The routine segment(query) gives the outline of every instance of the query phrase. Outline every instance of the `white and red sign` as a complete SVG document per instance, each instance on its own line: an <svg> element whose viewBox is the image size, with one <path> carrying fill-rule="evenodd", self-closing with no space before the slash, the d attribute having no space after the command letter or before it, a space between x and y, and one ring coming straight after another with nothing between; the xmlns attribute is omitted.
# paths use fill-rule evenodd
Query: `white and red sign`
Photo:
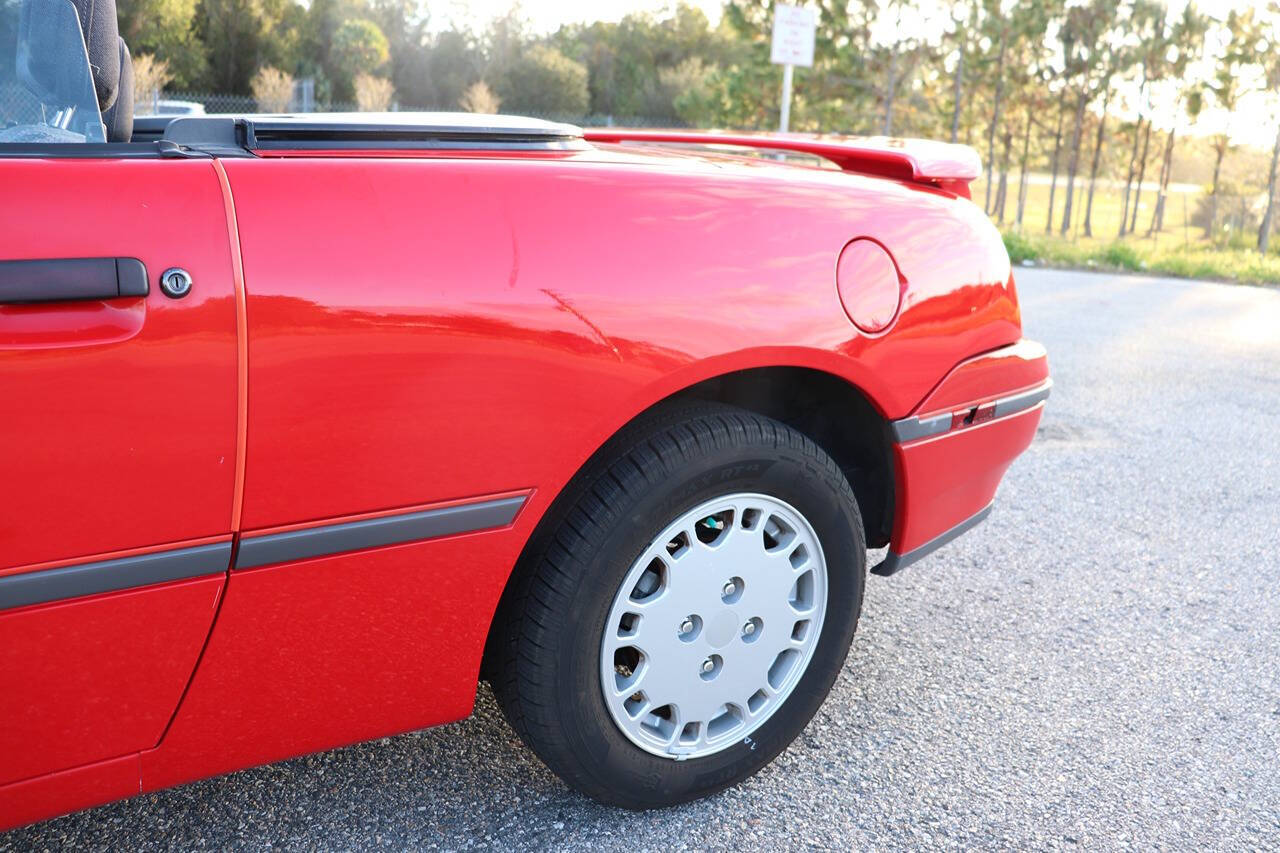
<svg viewBox="0 0 1280 853"><path fill-rule="evenodd" d="M812 67L814 59L814 49L816 26L816 12L814 8L785 5L776 5L775 10L771 57L771 63L778 64Z"/></svg>

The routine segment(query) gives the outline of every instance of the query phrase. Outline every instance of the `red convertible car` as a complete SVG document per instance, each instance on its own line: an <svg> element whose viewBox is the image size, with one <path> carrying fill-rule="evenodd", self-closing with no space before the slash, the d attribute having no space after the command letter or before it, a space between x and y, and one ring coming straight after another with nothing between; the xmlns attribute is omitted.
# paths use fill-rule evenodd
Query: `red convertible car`
<svg viewBox="0 0 1280 853"><path fill-rule="evenodd" d="M1011 267L998 233L967 195L980 166L971 149L918 141L577 128L520 118L434 114L132 118L130 61L108 1L0 0L0 778L0 826L10 826L252 765L455 720L471 713L479 678L488 679L515 731L572 788L633 809L674 804L726 788L763 767L804 729L839 673L860 615L869 548L888 548L870 573L892 575L986 518L1003 472L1033 438L1050 385L1044 349L1023 338ZM811 156L812 164L782 162L759 153Z"/></svg>

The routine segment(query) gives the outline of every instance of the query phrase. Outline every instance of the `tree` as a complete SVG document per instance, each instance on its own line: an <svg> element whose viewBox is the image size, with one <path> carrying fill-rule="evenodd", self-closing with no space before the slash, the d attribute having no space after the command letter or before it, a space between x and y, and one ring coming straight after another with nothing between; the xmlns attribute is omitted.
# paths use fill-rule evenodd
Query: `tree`
<svg viewBox="0 0 1280 853"><path fill-rule="evenodd" d="M587 67L591 113L605 115L640 116L670 122L678 117L674 101L684 90L674 70L683 66L685 72L698 69L703 83L712 67L720 65L725 56L726 37L711 29L705 14L700 9L681 3L668 15L660 17L649 13L631 13L616 22L603 22L565 27L552 36L549 44Z"/></svg>
<svg viewBox="0 0 1280 853"><path fill-rule="evenodd" d="M914 67L924 54L924 46L918 39L902 37L909 28L904 25L904 16L912 11L913 0L887 0L882 12L893 21L888 28L892 35L892 42L875 45L872 60L883 68L882 75L884 86L882 95L883 115L882 136L892 136L894 132L894 107L901 89L912 78Z"/></svg>
<svg viewBox="0 0 1280 853"><path fill-rule="evenodd" d="M1133 147L1124 191L1122 214L1117 236L1122 237L1136 228L1136 221L1150 140L1151 120L1147 114L1152 83L1163 75L1164 55L1168 45L1168 34L1166 28L1166 11L1163 4L1149 0L1137 0L1129 16L1131 30L1135 40L1134 53L1139 73L1138 114L1134 130ZM1130 212L1131 193L1132 197L1132 219Z"/></svg>
<svg viewBox="0 0 1280 853"><path fill-rule="evenodd" d="M1148 117L1144 131L1140 157L1137 164L1136 182L1133 193L1133 203L1127 228L1128 233L1133 233L1136 229L1137 218L1140 206L1140 200L1147 162L1150 144L1152 121ZM1126 233L1125 225L1122 221L1120 237Z"/></svg>
<svg viewBox="0 0 1280 853"><path fill-rule="evenodd" d="M1132 128L1132 150L1128 162L1128 169L1124 187L1122 209L1117 237L1123 237L1128 230L1128 223L1130 200L1134 180L1138 166L1138 154L1143 134L1143 117L1140 111L1137 119ZM1140 98L1145 96L1145 92L1140 92Z"/></svg>
<svg viewBox="0 0 1280 853"><path fill-rule="evenodd" d="M259 65L273 63L281 47L271 39L271 33L283 16L284 3L265 0L199 0L196 12L196 34L206 49L208 60L203 84L217 92L240 93L249 91L250 79Z"/></svg>
<svg viewBox="0 0 1280 853"><path fill-rule="evenodd" d="M961 122L965 75L965 66L966 56L970 49L969 42L971 32L976 31L979 12L982 7L980 3L960 1L952 4L951 9L952 28L949 36L955 44L955 66L952 73L953 80L952 113L950 132L950 140L953 144L957 142Z"/></svg>
<svg viewBox="0 0 1280 853"><path fill-rule="evenodd" d="M1022 141L1019 165L1018 201L1015 222L1020 228L1023 224L1029 183L1028 178L1032 148L1033 133L1043 126L1035 117L1048 111L1054 99L1049 94L1050 83L1058 77L1054 53L1050 48L1050 40L1043 37L1062 12L1061 3L1051 2L1016 5L1011 13L1014 37L1010 42L1006 72L1009 80L1010 98L1009 113L1019 104L1025 114L1021 129Z"/></svg>
<svg viewBox="0 0 1280 853"><path fill-rule="evenodd" d="M205 44L197 38L195 27L197 0L118 0L117 9L120 36L124 38L135 58L142 55L150 55L167 68L170 81L179 87L187 88L196 84L204 72L207 59Z"/></svg>
<svg viewBox="0 0 1280 853"><path fill-rule="evenodd" d="M815 38L815 58L813 68L796 69L791 124L795 130L821 130L829 132L874 132L882 128L886 52L871 36L880 13L876 0L853 0L844 3L827 0L820 5ZM730 0L725 6L721 28L732 42L722 66L710 77L704 101L717 111L709 119L713 125L747 128L775 128L778 120L781 68L769 62L773 0Z"/></svg>
<svg viewBox="0 0 1280 853"><path fill-rule="evenodd" d="M1064 87L1059 91L1057 109L1057 123L1054 138L1054 147L1051 162L1051 179L1048 212L1045 227L1045 234L1052 234L1054 208L1057 185L1065 109L1065 98L1068 90Z"/></svg>
<svg viewBox="0 0 1280 853"><path fill-rule="evenodd" d="M998 49L995 70L995 90L991 121L989 125L987 145L987 171L990 176L994 177L994 158L996 131L1000 120L1005 81L1005 61L1007 54L1009 35L1009 20L1002 14L997 2L996 13L988 18L996 22L998 31ZM990 213L991 205L992 179L989 178L986 182L986 197L983 209Z"/></svg>
<svg viewBox="0 0 1280 853"><path fill-rule="evenodd" d="M469 87L478 82L485 70L484 52L473 35L453 30L446 30L434 35L421 45L410 49L408 55L397 55L393 52L393 80L402 100L416 106L451 110L463 98Z"/></svg>
<svg viewBox="0 0 1280 853"><path fill-rule="evenodd" d="M457 102L458 92L445 102L428 101L420 98L417 83L423 68L423 62L430 49L428 30L429 17L424 0L367 0L366 17L377 25L387 39L390 53L389 75L395 91L402 100L421 106L429 104L452 105ZM477 75L473 74L467 80L474 80Z"/></svg>
<svg viewBox="0 0 1280 853"><path fill-rule="evenodd" d="M355 80L362 74L372 75L385 67L390 57L389 42L375 22L364 18L351 18L344 21L334 33L331 50L334 95L343 101L355 96Z"/></svg>
<svg viewBox="0 0 1280 853"><path fill-rule="evenodd" d="M1064 236L1070 232L1086 110L1089 102L1096 96L1097 74L1106 72L1113 58L1108 32L1116 21L1114 16L1116 7L1112 0L1094 0L1086 6L1074 6L1068 10L1062 33L1065 73L1070 78L1074 78L1077 89L1074 121L1068 161L1066 190L1060 232Z"/></svg>
<svg viewBox="0 0 1280 853"><path fill-rule="evenodd" d="M1277 171L1280 164L1280 128L1278 128L1272 154L1268 178L1266 194L1267 200L1265 212L1259 228L1258 245L1258 251L1265 256L1269 250L1269 242L1274 220L1274 211L1276 203Z"/></svg>
<svg viewBox="0 0 1280 853"><path fill-rule="evenodd" d="M1035 125L1032 103L1029 99L1026 106L1023 133L1023 142L1020 160L1020 168L1017 209L1015 218L1015 222L1020 228L1023 222L1028 185L1028 165L1032 132Z"/></svg>
<svg viewBox="0 0 1280 853"><path fill-rule="evenodd" d="M1264 90L1273 98L1280 98L1280 3L1272 1L1266 8L1265 14L1253 39L1258 68L1261 72ZM1257 246L1260 253L1266 255L1269 249L1269 242L1275 216L1278 166L1280 168L1280 121L1278 121L1276 137L1271 158L1266 191L1266 208L1259 229Z"/></svg>
<svg viewBox="0 0 1280 853"><path fill-rule="evenodd" d="M1133 60L1134 54L1127 48L1122 39L1132 26L1135 7L1131 5L1127 10L1127 14L1119 14L1113 19L1107 33L1106 57L1103 63L1100 84L1103 99L1097 122L1096 135L1090 169L1085 213L1082 226L1085 237L1093 237L1092 220L1093 206L1109 111L1114 90L1113 82L1117 73L1123 73Z"/></svg>
<svg viewBox="0 0 1280 853"><path fill-rule="evenodd" d="M673 110L681 120L690 123L696 123L701 106L700 94L705 91L713 70L697 57L690 57L674 67L659 69L659 82L670 101Z"/></svg>
<svg viewBox="0 0 1280 853"><path fill-rule="evenodd" d="M1228 114L1234 113L1238 108L1244 88L1240 81L1244 69L1253 59L1250 42L1255 30L1252 10L1241 12L1233 9L1227 16L1220 33L1226 43L1217 61L1212 79L1207 84L1208 94L1218 107ZM1213 136L1214 163L1207 218L1204 224L1206 238L1213 238L1217 226L1219 197L1221 192L1221 178L1223 161L1231 148L1231 137L1226 131Z"/></svg>
<svg viewBox="0 0 1280 853"><path fill-rule="evenodd" d="M1197 89L1186 78L1191 65L1203 51L1204 39L1207 29L1207 21L1198 11L1193 1L1187 3L1179 20L1174 24L1165 57L1167 82L1175 87L1170 127L1166 140L1166 146L1162 162L1157 200L1147 234L1151 235L1163 229L1164 215L1169 183L1172 175L1172 158L1178 125L1185 109L1189 106L1188 95Z"/></svg>
<svg viewBox="0 0 1280 853"><path fill-rule="evenodd" d="M589 101L586 67L553 48L543 45L534 45L513 62L502 76L496 80L494 87L506 108L518 112L579 117L587 112Z"/></svg>

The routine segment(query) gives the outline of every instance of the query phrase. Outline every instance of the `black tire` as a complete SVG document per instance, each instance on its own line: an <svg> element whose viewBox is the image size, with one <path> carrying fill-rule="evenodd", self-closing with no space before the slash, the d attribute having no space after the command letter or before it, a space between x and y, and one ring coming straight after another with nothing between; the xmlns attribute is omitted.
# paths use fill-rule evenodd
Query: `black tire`
<svg viewBox="0 0 1280 853"><path fill-rule="evenodd" d="M820 707L842 667L856 627L862 601L866 558L864 534L854 494L837 464L809 438L777 421L728 406L701 404L660 414L623 432L578 477L527 548L494 627L490 680L506 717L524 741L566 784L599 801L633 810L667 806L713 794L757 772L797 737ZM802 513L816 531L828 564L828 605L819 640L803 676L781 706L750 737L716 753L680 762L648 753L629 741L615 725L600 690L599 655L604 622L629 566L670 520L710 498L745 490L778 497Z"/></svg>

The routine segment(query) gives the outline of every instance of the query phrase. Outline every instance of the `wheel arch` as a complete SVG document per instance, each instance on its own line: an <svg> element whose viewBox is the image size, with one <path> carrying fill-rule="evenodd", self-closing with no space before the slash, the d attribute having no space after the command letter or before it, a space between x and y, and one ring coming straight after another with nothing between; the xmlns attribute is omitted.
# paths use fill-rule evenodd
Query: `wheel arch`
<svg viewBox="0 0 1280 853"><path fill-rule="evenodd" d="M861 514L868 548L887 545L892 529L896 496L890 425L867 393L844 378L821 369L797 366L760 366L730 371L705 378L667 395L638 412L617 429L578 467L544 512L524 546L507 581L494 616L495 625L505 620L504 611L523 575L530 572L526 557L538 548L563 515L564 507L575 499L583 477L603 455L611 453L620 439L638 425L673 408L700 402L721 403L773 418L810 437L837 462L852 486ZM484 650L481 675L489 674L497 633L491 629Z"/></svg>
<svg viewBox="0 0 1280 853"><path fill-rule="evenodd" d="M838 375L807 367L780 366L745 369L703 380L661 401L654 408L688 401L719 402L775 419L810 437L840 465L856 496L869 548L887 544L892 527L895 498L891 431L888 422L862 390Z"/></svg>

